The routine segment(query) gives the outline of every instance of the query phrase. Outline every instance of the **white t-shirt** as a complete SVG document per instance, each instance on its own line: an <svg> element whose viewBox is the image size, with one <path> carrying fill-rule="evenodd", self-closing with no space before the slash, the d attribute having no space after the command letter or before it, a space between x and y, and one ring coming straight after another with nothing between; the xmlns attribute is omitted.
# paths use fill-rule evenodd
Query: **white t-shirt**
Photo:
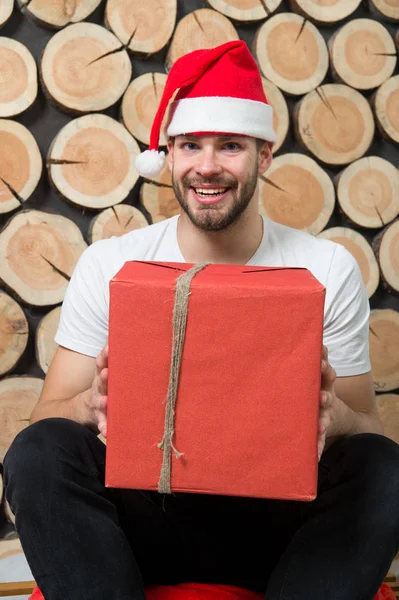
<svg viewBox="0 0 399 600"><path fill-rule="evenodd" d="M366 291L357 262L343 246L276 223L264 218L264 234L260 245L247 265L302 267L308 268L326 288L323 341L329 351L329 360L339 376L347 376L361 374L370 371L368 339L369 303ZM64 298L58 330L54 338L55 342L67 348L93 357L97 356L106 344L108 335L109 282L128 260L152 260L168 262L186 262L180 250L177 239L178 215L167 220L132 231L124 235L95 242L83 252L74 270Z"/></svg>

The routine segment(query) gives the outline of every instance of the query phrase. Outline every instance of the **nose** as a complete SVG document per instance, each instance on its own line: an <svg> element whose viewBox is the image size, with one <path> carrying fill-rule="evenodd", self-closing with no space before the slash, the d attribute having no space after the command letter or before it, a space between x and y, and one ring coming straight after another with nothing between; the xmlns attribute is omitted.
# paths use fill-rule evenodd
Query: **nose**
<svg viewBox="0 0 399 600"><path fill-rule="evenodd" d="M222 171L222 167L219 163L217 153L214 148L210 147L206 147L208 148L203 148L201 152L199 153L197 162L195 166L195 169L197 173L205 177L211 177L209 176L220 174Z"/></svg>

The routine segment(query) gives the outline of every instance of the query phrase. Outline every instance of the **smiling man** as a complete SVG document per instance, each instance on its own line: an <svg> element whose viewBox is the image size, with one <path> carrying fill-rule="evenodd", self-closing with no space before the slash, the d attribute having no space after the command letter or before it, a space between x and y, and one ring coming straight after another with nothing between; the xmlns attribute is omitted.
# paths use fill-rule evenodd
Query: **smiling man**
<svg viewBox="0 0 399 600"><path fill-rule="evenodd" d="M169 165L172 170L173 185L176 196L185 214L196 228L208 231L221 231L229 227L237 221L247 209L255 193L258 180L258 171L268 168L271 158L270 146L266 145L261 157L264 165L258 162L256 141L248 137L220 136L193 136L177 136L175 143L169 144ZM196 164L201 154L200 165ZM177 161L173 161L176 154ZM191 174L195 168L195 175Z"/></svg>
<svg viewBox="0 0 399 600"><path fill-rule="evenodd" d="M16 526L32 572L47 600L145 600L145 585L194 582L234 586L252 590L268 600L373 600L399 546L399 446L385 437L376 410L368 350L369 303L357 263L344 247L270 221L258 214L257 177L266 172L272 160L273 120L257 67L244 41L234 41L210 50L198 50L179 59L171 69L151 133L150 148L137 158L137 170L146 177L157 175L165 160L158 150L159 132L167 108L177 90L167 119L168 159L181 214L150 226L92 244L79 259L66 292L55 342L59 344L29 425L15 439L4 460L6 496L16 516ZM104 486L105 447L96 434L107 435L107 413L109 281L128 259L180 262L195 262L305 267L326 287L319 427L319 478L317 498L312 503L183 493L161 495L155 492L109 489ZM298 393L292 383L292 405L294 411Z"/></svg>

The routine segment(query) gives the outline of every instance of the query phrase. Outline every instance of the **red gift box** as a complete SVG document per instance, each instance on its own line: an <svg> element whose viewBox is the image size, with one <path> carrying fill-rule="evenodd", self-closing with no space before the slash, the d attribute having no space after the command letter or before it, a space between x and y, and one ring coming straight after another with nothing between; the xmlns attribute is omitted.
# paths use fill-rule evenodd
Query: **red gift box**
<svg viewBox="0 0 399 600"><path fill-rule="evenodd" d="M250 267L241 265L209 264L194 276L189 286L186 327L174 411L172 444L181 455L178 459L172 448L168 464L171 491L190 492L310 501L316 497L318 467L317 444L325 288L307 269L295 268ZM165 452L160 446L164 434L174 335L173 318L177 280L194 266L186 263L128 261L110 282L108 416L106 460L106 486L161 491L160 478Z"/></svg>

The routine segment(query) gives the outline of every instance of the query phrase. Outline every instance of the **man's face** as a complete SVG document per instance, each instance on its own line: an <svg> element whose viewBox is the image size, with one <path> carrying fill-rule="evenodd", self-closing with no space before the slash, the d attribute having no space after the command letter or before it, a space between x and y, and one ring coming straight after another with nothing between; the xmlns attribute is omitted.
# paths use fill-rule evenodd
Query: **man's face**
<svg viewBox="0 0 399 600"><path fill-rule="evenodd" d="M212 135L196 136L182 135L176 137L174 143L168 142L169 164L172 174L173 185L177 200L193 224L203 231L218 231L226 228L236 221L248 206L255 193L259 173L264 171L270 163L270 151L267 147L258 154L255 138L236 136L229 137Z"/></svg>

